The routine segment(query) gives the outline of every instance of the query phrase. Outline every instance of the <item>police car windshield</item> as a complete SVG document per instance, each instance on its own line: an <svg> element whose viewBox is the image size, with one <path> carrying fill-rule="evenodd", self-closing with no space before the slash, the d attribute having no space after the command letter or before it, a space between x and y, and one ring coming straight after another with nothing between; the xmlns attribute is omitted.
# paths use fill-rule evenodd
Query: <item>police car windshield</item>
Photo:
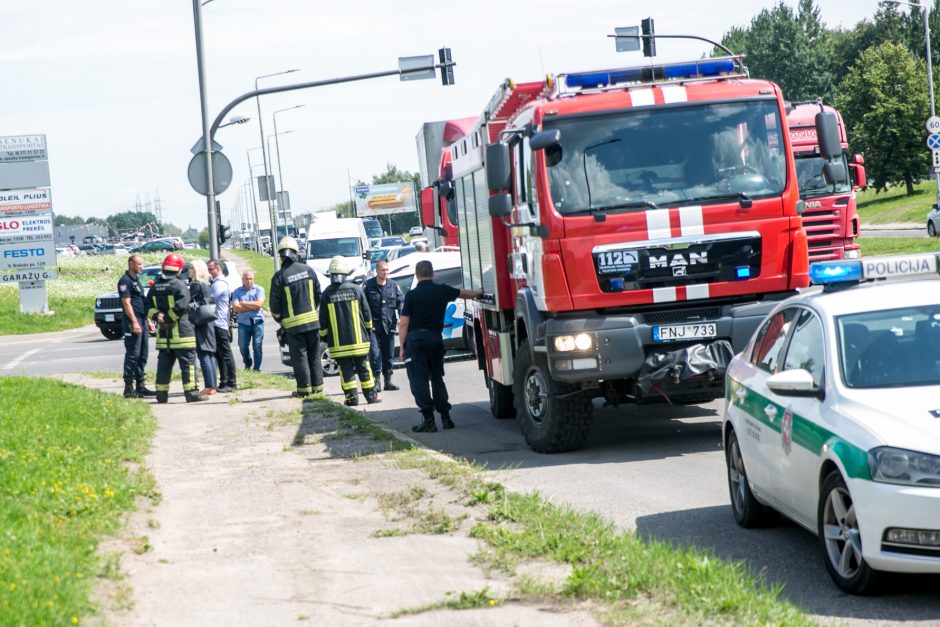
<svg viewBox="0 0 940 627"><path fill-rule="evenodd" d="M637 211L646 210L648 201L660 206L695 198L723 199L741 193L753 198L780 195L786 183L786 165L779 113L775 99L742 102L706 104L696 103L680 107L639 109L596 116L560 117L546 120L544 128L561 130L561 143L544 150L552 198L556 210L563 214L583 213L601 207L634 203Z"/></svg>
<svg viewBox="0 0 940 627"><path fill-rule="evenodd" d="M940 385L940 307L933 305L868 312L841 316L836 319L838 343L843 381L849 388L881 388Z"/></svg>
<svg viewBox="0 0 940 627"><path fill-rule="evenodd" d="M840 183L834 186L826 184L822 171L827 160L815 155L796 157L796 168L801 198L815 197L839 193L848 193L851 189L849 182ZM842 155L842 160L847 168L846 156Z"/></svg>

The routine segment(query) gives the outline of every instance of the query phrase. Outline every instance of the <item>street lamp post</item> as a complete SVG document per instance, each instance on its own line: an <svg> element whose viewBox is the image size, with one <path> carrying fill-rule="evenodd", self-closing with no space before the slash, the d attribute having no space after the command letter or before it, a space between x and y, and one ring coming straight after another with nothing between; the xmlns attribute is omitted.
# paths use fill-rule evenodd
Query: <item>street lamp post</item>
<svg viewBox="0 0 940 627"><path fill-rule="evenodd" d="M206 96L206 80L204 68L204 61L201 4L200 0L193 0L193 6L196 50L203 140L203 150L205 161L207 200L207 212L210 258L219 259L219 243L215 235L218 231L215 210L215 194L213 182L211 137Z"/></svg>
<svg viewBox="0 0 940 627"><path fill-rule="evenodd" d="M285 229L285 236L289 231L287 216L287 209L281 206L280 200L285 198L285 194L282 169L279 148L279 143L277 127L277 114L294 109L306 106L301 104L275 111L273 114L274 134L277 160L277 165L281 195L278 202L278 212L283 214Z"/></svg>
<svg viewBox="0 0 940 627"><path fill-rule="evenodd" d="M276 216L270 193L270 187L268 184L269 171L268 158L266 151L262 149L264 164L264 169L266 193L268 200L268 206L272 229L271 228L272 247L272 261L275 272L278 268L276 247L278 242L274 241L276 235ZM262 114L260 104L260 97L256 95L256 101L259 120L259 130L263 148L265 139L263 125ZM255 79L255 92L259 90L258 82L262 79L291 73L299 71L299 69L291 69L289 70L260 76Z"/></svg>

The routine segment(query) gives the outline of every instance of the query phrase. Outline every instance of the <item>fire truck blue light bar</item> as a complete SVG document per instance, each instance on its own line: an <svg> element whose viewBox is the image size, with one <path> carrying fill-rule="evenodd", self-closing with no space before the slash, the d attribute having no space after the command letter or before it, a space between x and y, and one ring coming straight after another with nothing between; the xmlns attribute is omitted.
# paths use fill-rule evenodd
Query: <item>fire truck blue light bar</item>
<svg viewBox="0 0 940 627"><path fill-rule="evenodd" d="M735 65L733 59L717 59L667 65L659 65L647 67L629 68L614 70L578 73L566 75L565 82L570 87L581 87L585 88L600 87L624 83L639 83L665 79L675 80L686 78L698 78L718 76L735 71Z"/></svg>

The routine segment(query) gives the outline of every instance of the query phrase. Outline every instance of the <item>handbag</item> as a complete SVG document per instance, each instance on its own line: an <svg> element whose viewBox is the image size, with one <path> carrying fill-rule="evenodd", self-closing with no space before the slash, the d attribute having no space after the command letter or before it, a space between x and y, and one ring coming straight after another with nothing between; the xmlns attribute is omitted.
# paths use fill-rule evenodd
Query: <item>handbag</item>
<svg viewBox="0 0 940 627"><path fill-rule="evenodd" d="M196 326L203 326L215 320L216 314L215 299L211 297L206 297L203 291L202 305L194 301L190 305L190 311L189 316L192 323Z"/></svg>

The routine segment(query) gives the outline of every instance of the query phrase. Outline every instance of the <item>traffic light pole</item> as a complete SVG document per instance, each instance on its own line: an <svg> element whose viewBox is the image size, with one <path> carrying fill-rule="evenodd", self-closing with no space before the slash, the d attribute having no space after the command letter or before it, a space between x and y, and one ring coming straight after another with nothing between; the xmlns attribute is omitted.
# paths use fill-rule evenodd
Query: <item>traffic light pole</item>
<svg viewBox="0 0 940 627"><path fill-rule="evenodd" d="M442 69L442 83L446 85L453 84L453 67L457 64L451 60L450 49L444 48L439 52L442 62L419 67L412 67L405 70L399 69L372 73L259 89L243 94L230 102L222 109L210 126L205 138L209 173L208 189L209 215L209 239L211 255L216 259L218 254L218 225L215 221L214 203L215 198L211 177L211 168L210 149L216 133L226 115L236 106L249 99L266 95L359 81L390 76L404 76ZM272 225L272 247L276 247L277 243L273 241L276 233ZM194 5L198 5L200 0L194 0ZM196 48L201 51L201 45Z"/></svg>

